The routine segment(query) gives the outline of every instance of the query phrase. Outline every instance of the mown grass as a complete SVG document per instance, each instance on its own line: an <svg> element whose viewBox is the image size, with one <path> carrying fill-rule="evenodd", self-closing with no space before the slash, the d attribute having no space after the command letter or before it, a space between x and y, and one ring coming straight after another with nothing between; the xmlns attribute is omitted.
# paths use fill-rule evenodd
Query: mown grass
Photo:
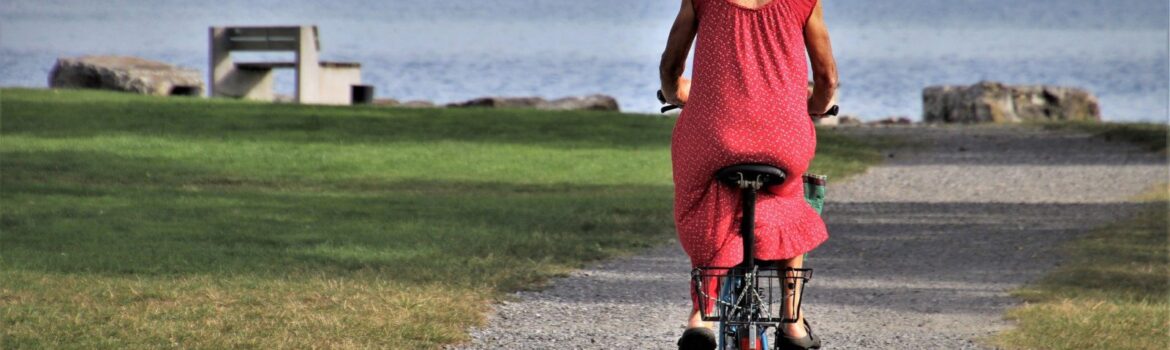
<svg viewBox="0 0 1170 350"><path fill-rule="evenodd" d="M509 110L407 109L301 106L182 98L156 98L101 92L4 89L0 97L0 348L432 348L466 340L467 327L481 324L488 304L513 290L539 287L542 281L593 260L634 252L673 237L669 143L673 120L611 113ZM882 158L869 144L842 137L822 130L816 171L838 177L857 172Z"/></svg>
<svg viewBox="0 0 1170 350"><path fill-rule="evenodd" d="M1076 130L1090 133L1100 138L1111 141L1130 142L1137 144L1146 149L1154 152L1167 153L1167 141L1170 134L1170 125L1163 123L1109 123L1087 122L1052 122L1038 124L1042 127L1049 130Z"/></svg>
<svg viewBox="0 0 1170 350"><path fill-rule="evenodd" d="M1170 349L1170 256L1167 225L1170 186L1162 185L1140 199L1151 203L1149 208L1135 217L1097 230L1088 237L1072 242L1067 248L1069 259L1066 264L1039 282L1015 292L1028 303L1010 311L1008 317L1019 322L1017 327L998 336L994 342L1009 349Z"/></svg>

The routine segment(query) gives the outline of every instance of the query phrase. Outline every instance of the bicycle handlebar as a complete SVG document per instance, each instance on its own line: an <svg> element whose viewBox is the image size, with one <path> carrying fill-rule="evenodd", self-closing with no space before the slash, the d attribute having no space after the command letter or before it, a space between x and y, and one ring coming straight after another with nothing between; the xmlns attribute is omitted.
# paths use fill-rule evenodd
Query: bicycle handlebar
<svg viewBox="0 0 1170 350"><path fill-rule="evenodd" d="M661 107L660 110L662 114L675 109L681 109L681 106L671 104L667 104L662 90L658 90L656 94L658 99L660 103L666 104L665 106ZM839 105L833 105L823 114L819 115L823 117L826 116L834 116L838 115L839 111Z"/></svg>
<svg viewBox="0 0 1170 350"><path fill-rule="evenodd" d="M681 109L681 107L676 105L671 104L667 104L662 90L657 90L657 97L660 103L666 104L665 106L661 107L660 112L665 113L674 109Z"/></svg>
<svg viewBox="0 0 1170 350"><path fill-rule="evenodd" d="M823 114L820 115L823 116L837 116L839 112L839 106L837 105L833 105Z"/></svg>

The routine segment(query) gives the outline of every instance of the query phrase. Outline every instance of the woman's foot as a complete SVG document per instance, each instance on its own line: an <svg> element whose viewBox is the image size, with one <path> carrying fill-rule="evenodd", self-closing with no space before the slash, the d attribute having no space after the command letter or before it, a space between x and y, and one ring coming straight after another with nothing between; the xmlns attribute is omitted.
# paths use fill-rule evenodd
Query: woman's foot
<svg viewBox="0 0 1170 350"><path fill-rule="evenodd" d="M715 335L711 329L704 327L697 327L693 328L688 328L679 339L678 344L678 350L711 350L715 349L717 345Z"/></svg>
<svg viewBox="0 0 1170 350"><path fill-rule="evenodd" d="M802 338L807 336L808 332L806 328L805 321L802 316L797 322L783 324L780 328L785 336L793 338Z"/></svg>
<svg viewBox="0 0 1170 350"><path fill-rule="evenodd" d="M783 333L782 331L777 338L776 350L795 350L820 349L821 345L821 340L812 333L811 327L807 321L802 319L803 323L797 323L789 325ZM803 336L798 336L788 332L787 329L791 326L798 326Z"/></svg>

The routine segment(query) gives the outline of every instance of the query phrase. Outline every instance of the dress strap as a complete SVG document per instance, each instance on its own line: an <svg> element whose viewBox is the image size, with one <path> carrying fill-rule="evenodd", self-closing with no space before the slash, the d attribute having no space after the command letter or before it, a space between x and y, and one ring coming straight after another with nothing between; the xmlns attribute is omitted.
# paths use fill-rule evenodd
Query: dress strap
<svg viewBox="0 0 1170 350"><path fill-rule="evenodd" d="M796 0L803 6L798 12L800 16L802 28L807 23L819 1L820 0Z"/></svg>

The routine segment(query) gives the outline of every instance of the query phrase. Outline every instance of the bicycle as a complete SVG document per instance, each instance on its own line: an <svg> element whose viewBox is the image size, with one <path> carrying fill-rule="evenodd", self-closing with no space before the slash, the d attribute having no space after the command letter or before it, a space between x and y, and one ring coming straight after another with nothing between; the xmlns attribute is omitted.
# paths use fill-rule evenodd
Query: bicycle
<svg viewBox="0 0 1170 350"><path fill-rule="evenodd" d="M779 326L786 323L794 323L800 320L800 308L805 285L812 276L812 268L781 268L773 262L757 263L754 254L755 201L758 191L783 183L787 177L786 172L775 166L764 164L736 164L721 169L714 175L719 182L740 189L743 210L740 225L744 255L743 262L732 268L714 267L696 267L691 273L695 294L699 296L699 308L703 321L717 321L719 325L716 335L717 350L760 350L769 348L768 335L770 329L775 333L781 333ZM819 181L819 186L824 186L824 177L806 174L802 177L806 184ZM662 113L682 107L668 104L660 109ZM825 115L836 115L840 107L833 105ZM660 103L666 104L662 91L657 91ZM708 295L708 290L714 290L714 295Z"/></svg>

